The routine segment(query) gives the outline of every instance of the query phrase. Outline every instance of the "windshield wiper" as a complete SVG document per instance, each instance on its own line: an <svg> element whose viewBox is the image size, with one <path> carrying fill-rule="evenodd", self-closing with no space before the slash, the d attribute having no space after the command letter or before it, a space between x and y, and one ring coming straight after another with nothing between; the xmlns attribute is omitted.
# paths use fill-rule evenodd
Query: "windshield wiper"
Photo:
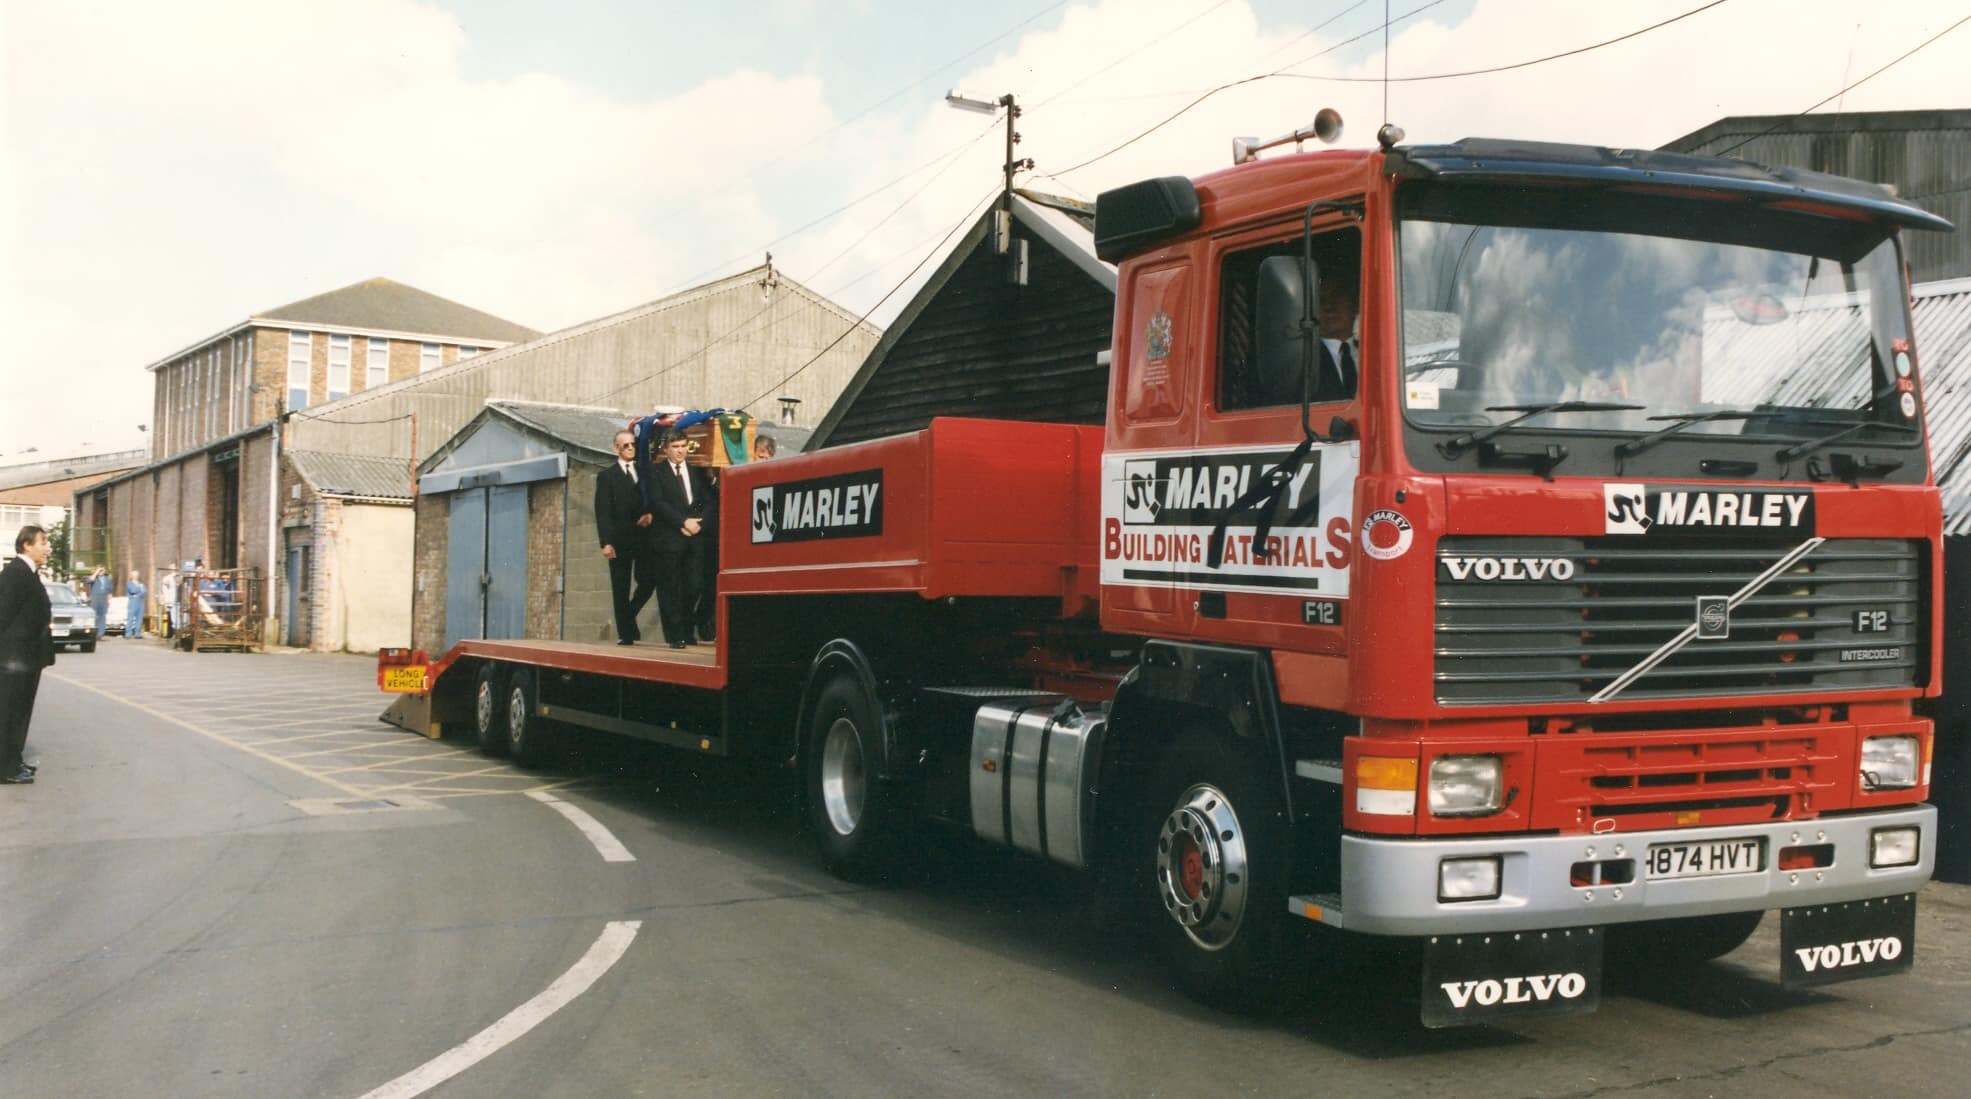
<svg viewBox="0 0 1971 1099"><path fill-rule="evenodd" d="M1614 457L1621 459L1640 453L1695 424L1728 420L1744 420L1771 413L1762 411L1729 409L1709 412L1691 412L1659 415L1648 417L1650 421L1676 421L1669 426L1649 434L1617 445L1614 450Z"/></svg>
<svg viewBox="0 0 1971 1099"><path fill-rule="evenodd" d="M1590 412L1640 410L1646 406L1623 403L1581 401L1562 401L1538 404L1523 404L1486 407L1485 411L1518 412L1522 414L1488 427L1435 444L1438 452L1447 459L1454 459L1466 451L1502 433L1512 429L1526 420L1542 414L1566 412Z"/></svg>
<svg viewBox="0 0 1971 1099"><path fill-rule="evenodd" d="M1776 452L1776 458L1783 465L1867 428L1877 428L1896 432L1906 435L1914 435L1919 433L1916 426L1886 423L1875 421L1859 421L1842 427L1823 436L1783 448ZM1826 425L1832 421L1817 420L1810 423Z"/></svg>

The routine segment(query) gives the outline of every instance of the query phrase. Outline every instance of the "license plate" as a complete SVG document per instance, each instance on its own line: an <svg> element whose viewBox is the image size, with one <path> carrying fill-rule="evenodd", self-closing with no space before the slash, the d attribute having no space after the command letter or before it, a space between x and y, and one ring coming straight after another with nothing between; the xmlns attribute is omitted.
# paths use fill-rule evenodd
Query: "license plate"
<svg viewBox="0 0 1971 1099"><path fill-rule="evenodd" d="M387 667L381 670L381 689L387 692L420 693L425 691L425 682L426 668L420 665Z"/></svg>
<svg viewBox="0 0 1971 1099"><path fill-rule="evenodd" d="M1763 845L1756 837L1722 840L1650 845L1645 862L1647 879L1654 880L1715 876L1757 872L1763 869Z"/></svg>

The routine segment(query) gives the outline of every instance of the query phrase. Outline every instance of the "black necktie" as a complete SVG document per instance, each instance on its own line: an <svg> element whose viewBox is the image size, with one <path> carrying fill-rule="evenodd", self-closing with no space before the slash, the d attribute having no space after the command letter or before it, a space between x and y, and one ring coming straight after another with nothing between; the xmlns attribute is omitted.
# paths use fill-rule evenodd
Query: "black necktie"
<svg viewBox="0 0 1971 1099"><path fill-rule="evenodd" d="M1338 365L1342 384L1342 392L1345 397L1353 395L1356 385L1356 373L1355 362L1348 341L1344 340L1339 343Z"/></svg>
<svg viewBox="0 0 1971 1099"><path fill-rule="evenodd" d="M680 482L681 490L687 505L692 504L691 494L685 467L681 465L674 465L674 469Z"/></svg>

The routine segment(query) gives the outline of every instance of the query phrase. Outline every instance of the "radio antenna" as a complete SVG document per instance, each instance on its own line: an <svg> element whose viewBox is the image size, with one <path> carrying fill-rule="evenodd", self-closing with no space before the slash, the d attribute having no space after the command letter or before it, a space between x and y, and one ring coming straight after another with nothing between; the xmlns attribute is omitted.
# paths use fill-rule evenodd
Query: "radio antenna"
<svg viewBox="0 0 1971 1099"><path fill-rule="evenodd" d="M1383 79L1382 84L1383 98L1382 111L1384 118L1384 124L1388 124L1390 120L1388 103L1389 85L1388 71L1389 67L1389 33L1390 23L1389 0L1385 0L1384 5L1385 20L1382 28L1384 40L1383 63Z"/></svg>

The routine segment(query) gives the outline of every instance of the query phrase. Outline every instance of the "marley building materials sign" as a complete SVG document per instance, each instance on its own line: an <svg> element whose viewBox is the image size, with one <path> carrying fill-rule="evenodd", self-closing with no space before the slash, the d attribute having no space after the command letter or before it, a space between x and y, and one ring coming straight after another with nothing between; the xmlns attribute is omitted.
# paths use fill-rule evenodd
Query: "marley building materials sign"
<svg viewBox="0 0 1971 1099"><path fill-rule="evenodd" d="M1141 586L1179 585L1228 591L1317 593L1334 597L1347 596L1351 546L1350 513L1353 482L1358 468L1358 443L1315 447L1291 474L1269 509L1262 503L1234 507L1291 455L1290 449L1249 449L1111 452L1104 457L1102 552L1102 583ZM1223 560L1215 570L1207 563L1212 532L1221 522L1227 525ZM1263 542L1255 542L1256 530L1269 510L1272 522Z"/></svg>
<svg viewBox="0 0 1971 1099"><path fill-rule="evenodd" d="M823 477L756 486L751 493L751 543L781 543L879 535L883 528L883 470L871 469Z"/></svg>

